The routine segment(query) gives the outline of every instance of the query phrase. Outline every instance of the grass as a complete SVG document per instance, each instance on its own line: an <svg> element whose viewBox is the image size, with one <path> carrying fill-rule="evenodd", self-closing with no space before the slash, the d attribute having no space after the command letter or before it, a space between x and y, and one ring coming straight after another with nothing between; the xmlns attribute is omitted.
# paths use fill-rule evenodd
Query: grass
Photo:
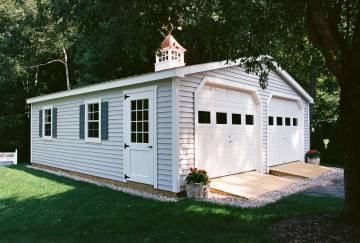
<svg viewBox="0 0 360 243"><path fill-rule="evenodd" d="M133 196L106 188L53 175L21 166L7 167L0 167L0 242L7 242L154 242L268 242L268 227L271 223L284 218L327 213L339 214L343 203L342 199L296 195L288 197L276 203L255 209L245 209L199 202L184 199L176 203L165 203Z"/></svg>

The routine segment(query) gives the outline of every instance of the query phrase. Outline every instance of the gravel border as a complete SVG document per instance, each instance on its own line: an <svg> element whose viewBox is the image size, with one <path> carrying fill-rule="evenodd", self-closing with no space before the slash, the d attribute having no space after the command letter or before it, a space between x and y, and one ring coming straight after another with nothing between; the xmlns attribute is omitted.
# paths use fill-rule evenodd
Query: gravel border
<svg viewBox="0 0 360 243"><path fill-rule="evenodd" d="M210 192L208 198L200 201L209 202L222 205L227 205L245 208L250 208L261 207L267 204L275 202L284 197L301 192L313 187L326 186L331 185L333 180L343 180L343 169L339 168L332 168L332 171L323 174L317 177L311 178L288 177L295 181L293 184L271 192L263 194L256 198L252 199L247 199L219 194ZM133 195L165 202L176 202L185 198L173 197L151 193L134 189L103 182L100 182L93 180L76 176L73 176L63 172L59 172L31 166L26 167L46 172L78 181L88 182L99 186L103 186L126 193Z"/></svg>
<svg viewBox="0 0 360 243"><path fill-rule="evenodd" d="M179 198L162 195L148 192L138 190L121 186L119 186L109 183L101 182L77 176L70 175L67 173L61 172L57 172L50 170L45 169L36 167L29 165L25 167L37 170L42 171L56 175L61 176L72 179L76 181L80 181L89 183L94 184L98 186L108 187L108 188L130 194L131 195L142 197L148 199L152 199L165 202L175 202L179 200Z"/></svg>

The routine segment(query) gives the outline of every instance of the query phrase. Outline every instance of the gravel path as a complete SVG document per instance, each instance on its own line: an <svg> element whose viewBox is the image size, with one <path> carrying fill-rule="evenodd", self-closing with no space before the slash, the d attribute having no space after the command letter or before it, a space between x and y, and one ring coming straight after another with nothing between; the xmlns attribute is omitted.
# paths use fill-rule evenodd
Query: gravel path
<svg viewBox="0 0 360 243"><path fill-rule="evenodd" d="M315 196L326 196L343 198L345 197L344 188L344 179L342 178L338 179L335 179L331 180L331 184L323 186L316 186L308 189L304 191L304 194Z"/></svg>
<svg viewBox="0 0 360 243"><path fill-rule="evenodd" d="M202 201L205 201L220 204L242 207L246 208L253 207L260 207L278 200L286 196L297 193L304 192L308 194L325 195L324 191L331 191L335 183L337 189L335 189L336 193L341 193L341 181L343 181L343 169L336 168L331 171L314 178L309 179L305 179L290 177L297 182L287 187L261 195L260 197L253 199L245 199L213 193L209 193L209 198ZM161 195L137 190L107 183L100 182L88 179L70 175L66 173L51 171L30 166L27 167L74 179L74 180L83 181L102 186L104 186L133 195L161 201L174 202L183 199Z"/></svg>

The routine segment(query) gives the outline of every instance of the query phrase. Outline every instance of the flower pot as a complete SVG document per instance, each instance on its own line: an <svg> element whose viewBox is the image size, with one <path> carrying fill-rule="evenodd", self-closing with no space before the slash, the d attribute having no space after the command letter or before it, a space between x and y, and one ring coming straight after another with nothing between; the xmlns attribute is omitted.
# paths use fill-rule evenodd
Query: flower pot
<svg viewBox="0 0 360 243"><path fill-rule="evenodd" d="M320 163L320 158L307 158L307 163L317 165L321 164Z"/></svg>
<svg viewBox="0 0 360 243"><path fill-rule="evenodd" d="M209 192L210 188L210 184L196 183L190 183L186 184L186 190L187 196L188 198L199 199L203 199L208 197Z"/></svg>

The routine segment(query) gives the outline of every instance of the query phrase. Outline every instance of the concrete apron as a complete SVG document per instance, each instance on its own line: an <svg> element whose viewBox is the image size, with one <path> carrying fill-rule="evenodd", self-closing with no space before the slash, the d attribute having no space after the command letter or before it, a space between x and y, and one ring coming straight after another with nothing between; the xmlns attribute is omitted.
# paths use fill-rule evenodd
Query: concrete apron
<svg viewBox="0 0 360 243"><path fill-rule="evenodd" d="M270 174L261 174L254 171L241 173L217 178L211 179L211 191L225 195L241 197L247 199L252 199L269 192L281 189L281 188L286 187L296 182L296 181L288 177L292 177L311 178L316 177L324 173L332 171L332 169L327 167L309 164L300 161L284 164L270 167Z"/></svg>
<svg viewBox="0 0 360 243"><path fill-rule="evenodd" d="M277 190L295 183L295 180L290 179L271 175L267 174L263 174L253 171L252 171L212 179L210 184L212 193L214 192L226 195L233 196L241 197L247 199L252 199L257 197L261 195L272 191Z"/></svg>
<svg viewBox="0 0 360 243"><path fill-rule="evenodd" d="M272 175L283 176L294 176L304 178L311 178L316 177L324 173L332 171L332 169L327 167L317 165L309 164L299 161L295 162L293 162L280 165L278 165L270 167L270 171L268 172Z"/></svg>

